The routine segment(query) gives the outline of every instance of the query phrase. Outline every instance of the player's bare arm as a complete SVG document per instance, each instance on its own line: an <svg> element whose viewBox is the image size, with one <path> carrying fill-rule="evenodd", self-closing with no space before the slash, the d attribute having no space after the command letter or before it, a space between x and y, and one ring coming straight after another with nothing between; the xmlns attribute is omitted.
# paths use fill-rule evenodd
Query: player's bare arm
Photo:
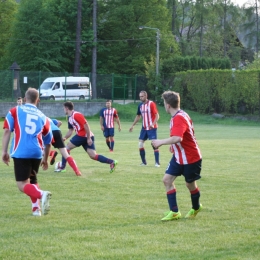
<svg viewBox="0 0 260 260"><path fill-rule="evenodd" d="M10 158L10 157L7 151L8 149L8 145L10 140L11 132L10 130L5 128L4 131L2 141L2 160L5 164L9 166Z"/></svg>
<svg viewBox="0 0 260 260"><path fill-rule="evenodd" d="M62 122L58 120L58 123L57 125L59 128L62 124Z"/></svg>
<svg viewBox="0 0 260 260"><path fill-rule="evenodd" d="M87 141L88 145L92 145L92 141L90 132L91 132L88 122L87 124L87 121L84 125L85 130L87 134Z"/></svg>
<svg viewBox="0 0 260 260"><path fill-rule="evenodd" d="M104 131L103 121L103 117L100 116L100 126L102 131Z"/></svg>
<svg viewBox="0 0 260 260"><path fill-rule="evenodd" d="M43 169L43 170L47 170L48 168L48 158L51 148L51 144L45 144L45 150L44 148L45 152L44 150L44 156L42 160L41 165Z"/></svg>
<svg viewBox="0 0 260 260"><path fill-rule="evenodd" d="M132 132L133 130L133 128L140 119L141 117L141 115L137 115L135 118L135 119L131 127L130 126L129 132Z"/></svg>
<svg viewBox="0 0 260 260"><path fill-rule="evenodd" d="M164 139L158 140L160 139L152 140L152 142L151 142L153 147L156 148L158 148L163 145L168 145L178 143L182 141L182 138L178 136L174 136Z"/></svg>
<svg viewBox="0 0 260 260"><path fill-rule="evenodd" d="M156 125L159 119L159 115L158 112L155 116L155 119L153 123L152 121L152 125L151 123L150 128L154 128L154 125Z"/></svg>
<svg viewBox="0 0 260 260"><path fill-rule="evenodd" d="M118 125L118 130L120 133L121 129L121 124L119 118L116 118L116 121Z"/></svg>
<svg viewBox="0 0 260 260"><path fill-rule="evenodd" d="M65 136L63 137L63 141L67 140L73 133L73 129L69 129Z"/></svg>

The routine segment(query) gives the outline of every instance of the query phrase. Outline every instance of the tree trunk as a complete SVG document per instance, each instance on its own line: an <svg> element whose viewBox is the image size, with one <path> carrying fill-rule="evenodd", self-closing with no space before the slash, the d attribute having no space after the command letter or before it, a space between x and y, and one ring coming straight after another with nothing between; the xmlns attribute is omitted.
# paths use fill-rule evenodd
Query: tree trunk
<svg viewBox="0 0 260 260"><path fill-rule="evenodd" d="M82 0L78 0L77 20L76 33L76 44L75 53L74 70L74 76L77 76L79 74L80 68L80 55L81 49L80 51L81 41L81 30L82 12Z"/></svg>
<svg viewBox="0 0 260 260"><path fill-rule="evenodd" d="M92 98L96 99L97 98L96 81L97 62L97 0L93 0L93 41L92 58L92 78L91 82L92 86Z"/></svg>

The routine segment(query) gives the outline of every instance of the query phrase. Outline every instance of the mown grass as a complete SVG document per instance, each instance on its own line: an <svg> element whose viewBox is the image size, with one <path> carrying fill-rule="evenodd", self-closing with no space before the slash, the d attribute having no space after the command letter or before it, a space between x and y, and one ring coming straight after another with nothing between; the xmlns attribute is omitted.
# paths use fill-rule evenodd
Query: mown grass
<svg viewBox="0 0 260 260"><path fill-rule="evenodd" d="M116 132L115 153L109 153L96 119L89 121L92 130L95 134L97 152L120 161L114 174L109 174L109 166L89 159L83 149L79 148L71 152L82 172L83 177L76 177L68 166L66 173L54 173L52 166L45 172L41 170L38 177L41 188L52 191L51 210L47 216L36 218L31 216L29 197L19 192L14 181L13 164L8 167L0 163L1 181L0 248L0 259L145 259L260 259L259 247L260 231L258 217L260 208L259 197L260 168L259 163L259 126L225 125L195 123L196 136L203 154L203 163L202 178L198 183L201 190L201 199L204 209L193 221L183 219L166 223L160 222L163 212L168 209L164 188L161 180L171 155L166 147L160 148L161 168L155 168L153 153L148 141L146 145L148 167L139 167L140 161L138 150L138 139L140 124L136 126L133 133L129 133L130 122L122 122L122 132ZM190 196L185 186L183 178L181 177L176 180L178 202L181 213L185 215L191 207ZM169 122L161 122L158 131L159 138L169 137ZM65 120L61 132L66 133Z"/></svg>

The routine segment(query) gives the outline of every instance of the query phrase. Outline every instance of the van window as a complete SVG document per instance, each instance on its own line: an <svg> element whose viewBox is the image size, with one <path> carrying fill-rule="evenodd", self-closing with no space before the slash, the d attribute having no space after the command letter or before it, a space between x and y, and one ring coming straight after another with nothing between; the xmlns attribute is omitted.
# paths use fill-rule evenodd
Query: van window
<svg viewBox="0 0 260 260"><path fill-rule="evenodd" d="M65 84L63 84L63 88L65 89L66 88L67 90L74 89L79 89L79 85L77 84L71 84L67 83L66 87Z"/></svg>
<svg viewBox="0 0 260 260"><path fill-rule="evenodd" d="M58 82L56 82L53 88L53 90L56 90L60 88L60 83Z"/></svg>
<svg viewBox="0 0 260 260"><path fill-rule="evenodd" d="M79 88L84 89L89 89L90 85L89 82L82 82L80 83L79 84Z"/></svg>
<svg viewBox="0 0 260 260"><path fill-rule="evenodd" d="M55 82L45 82L41 84L40 89L41 90L46 90L51 89L54 83Z"/></svg>

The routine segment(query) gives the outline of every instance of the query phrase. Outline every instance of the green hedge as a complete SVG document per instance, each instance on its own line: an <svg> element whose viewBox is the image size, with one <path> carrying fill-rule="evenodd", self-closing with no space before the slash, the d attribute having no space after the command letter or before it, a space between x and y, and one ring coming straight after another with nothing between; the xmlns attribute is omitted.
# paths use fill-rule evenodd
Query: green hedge
<svg viewBox="0 0 260 260"><path fill-rule="evenodd" d="M173 83L173 90L180 93L181 97L181 104L183 108L190 109L204 113L209 113L213 112L220 113L249 113L254 114L260 112L259 107L260 102L259 98L260 86L260 70L241 71L221 70L212 69L208 70L190 71L176 73Z"/></svg>

